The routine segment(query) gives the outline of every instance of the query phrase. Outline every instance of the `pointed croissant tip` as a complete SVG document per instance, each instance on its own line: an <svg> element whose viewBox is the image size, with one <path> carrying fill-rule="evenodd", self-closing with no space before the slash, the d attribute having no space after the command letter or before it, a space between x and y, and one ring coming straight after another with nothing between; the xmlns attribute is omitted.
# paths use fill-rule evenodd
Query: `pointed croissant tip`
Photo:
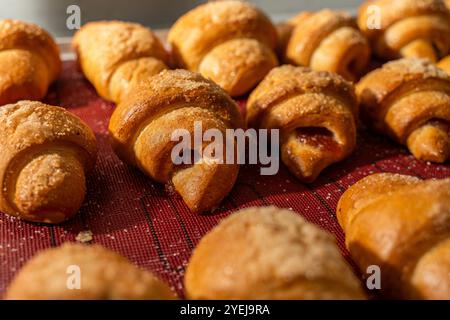
<svg viewBox="0 0 450 320"><path fill-rule="evenodd" d="M416 159L438 163L445 163L450 157L450 131L448 130L450 126L436 123L438 124L427 124L419 128L412 132L407 141L407 146Z"/></svg>
<svg viewBox="0 0 450 320"><path fill-rule="evenodd" d="M306 157L294 157L284 158L283 161L288 168L290 172L296 176L301 182L306 183L313 183L317 178L322 171L329 165L328 160L325 164L324 159L311 157L310 158Z"/></svg>
<svg viewBox="0 0 450 320"><path fill-rule="evenodd" d="M341 150L334 152L329 150L325 150L319 147L319 148L302 143L293 139L291 139L281 147L281 154L283 163L288 167L289 171L297 177L302 183L313 183L324 169L330 165L340 160L342 156Z"/></svg>
<svg viewBox="0 0 450 320"><path fill-rule="evenodd" d="M218 207L223 199L229 194L235 183L239 170L239 165L229 164L217 164L199 163L185 169L180 170L173 175L172 179L172 183L176 192L183 198L183 200L192 212L199 213L210 211Z"/></svg>
<svg viewBox="0 0 450 320"><path fill-rule="evenodd" d="M401 49L401 55L406 58L424 58L434 63L436 63L438 59L437 58L436 50L431 42L427 40L421 39L413 41Z"/></svg>

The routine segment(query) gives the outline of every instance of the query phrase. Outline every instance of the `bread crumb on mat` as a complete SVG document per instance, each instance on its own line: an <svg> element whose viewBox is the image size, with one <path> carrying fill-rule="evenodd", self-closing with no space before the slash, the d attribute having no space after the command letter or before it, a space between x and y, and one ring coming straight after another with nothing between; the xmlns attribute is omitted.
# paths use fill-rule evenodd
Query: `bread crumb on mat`
<svg viewBox="0 0 450 320"><path fill-rule="evenodd" d="M79 232L80 233L76 236L75 240L79 242L84 243L92 241L93 237L93 235L92 231L88 230L86 230Z"/></svg>

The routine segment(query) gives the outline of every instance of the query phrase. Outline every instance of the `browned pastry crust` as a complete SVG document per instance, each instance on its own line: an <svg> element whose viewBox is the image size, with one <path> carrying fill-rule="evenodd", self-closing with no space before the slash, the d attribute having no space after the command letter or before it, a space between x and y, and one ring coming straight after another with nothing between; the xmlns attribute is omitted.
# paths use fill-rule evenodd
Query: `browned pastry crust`
<svg viewBox="0 0 450 320"><path fill-rule="evenodd" d="M346 234L346 245L355 261L364 272L369 265L378 265L381 269L381 285L385 297L413 299L450 299L450 179L423 181L413 177L391 174L376 174L361 180L346 191L339 202L337 211L338 219Z"/></svg>
<svg viewBox="0 0 450 320"><path fill-rule="evenodd" d="M224 220L201 240L190 259L185 276L185 288L187 297L191 299L236 299L240 300L255 299L261 300L288 299L364 299L365 296L358 281L341 255L331 235L306 221L298 215L289 210L272 207L243 209Z"/></svg>
<svg viewBox="0 0 450 320"><path fill-rule="evenodd" d="M199 212L215 208L229 192L235 183L239 168L238 164L223 164L214 162L202 161L188 167L176 166L171 159L171 151L179 141L171 141L171 137L174 131L185 129L193 135L195 121L201 122L203 132L208 129L217 129L225 135L226 129L243 127L243 121L236 104L220 87L198 74L183 70L169 71L165 70L150 79L135 90L116 108L110 120L109 129L115 151L122 160L138 167L153 179L161 183L172 185L192 211ZM210 143L204 142L203 148Z"/></svg>
<svg viewBox="0 0 450 320"><path fill-rule="evenodd" d="M299 179L306 182L313 182L324 168L347 157L354 149L356 142L357 103L353 85L336 74L325 72L317 72L305 67L295 67L286 65L273 69L249 97L247 108L247 121L250 127L273 129L280 129L282 160Z"/></svg>
<svg viewBox="0 0 450 320"><path fill-rule="evenodd" d="M338 11L334 11L326 9L315 13L307 12L303 12L288 21L282 29L281 40L283 48L282 50L285 62L297 65L308 66L315 70L322 71L328 71L337 73L349 80L356 80L364 71L369 63L370 55L370 47L367 40L358 29L355 19L346 13Z"/></svg>
<svg viewBox="0 0 450 320"><path fill-rule="evenodd" d="M437 66L445 71L449 74L450 74L450 56L448 56L444 58L437 64Z"/></svg>
<svg viewBox="0 0 450 320"><path fill-rule="evenodd" d="M402 59L385 64L382 68L374 71L365 76L357 86L357 94L360 102L362 118L366 123L379 132L388 135L400 143L408 146L411 153L418 159L435 162L445 162L450 156L450 76L430 62L416 59Z"/></svg>
<svg viewBox="0 0 450 320"><path fill-rule="evenodd" d="M434 62L450 53L450 22L449 13L445 5L442 0L368 0L360 7L358 19L359 27L371 42L374 52L380 57L386 59L394 59L402 57L411 58L427 58ZM375 28L375 23L380 23L379 29Z"/></svg>
<svg viewBox="0 0 450 320"><path fill-rule="evenodd" d="M97 149L95 137L90 128L80 119L62 108L31 101L21 101L15 104L6 105L0 108L0 177L2 188L0 195L0 211L26 220L49 223L59 223L73 216L81 206L85 195L85 174L92 169L95 163Z"/></svg>
<svg viewBox="0 0 450 320"><path fill-rule="evenodd" d="M48 87L56 78L61 68L61 64L58 47L52 38L47 32L36 25L14 20L0 20L0 106L9 103L13 103L23 99L36 100L40 100L46 95Z"/></svg>
<svg viewBox="0 0 450 320"><path fill-rule="evenodd" d="M277 38L276 30L267 16L251 4L239 1L227 0L223 1L211 2L201 5L187 13L178 20L170 30L168 38L173 48L174 57L178 67L185 68L192 71L197 71L218 84L232 96L240 96L246 93L262 80L269 71L278 64L274 50L276 46Z"/></svg>
<svg viewBox="0 0 450 320"><path fill-rule="evenodd" d="M129 92L135 86L141 82L167 68L169 56L159 39L151 30L139 24L117 21L99 21L86 24L74 35L73 46L77 52L80 65L85 75L103 98L119 103Z"/></svg>
<svg viewBox="0 0 450 320"><path fill-rule="evenodd" d="M158 279L151 273L140 269L133 265L121 255L97 245L90 246L79 244L73 244L65 243L61 247L48 249L39 253L26 263L24 267L16 274L6 293L6 299L15 300L94 300L141 299L174 299L175 297L167 285ZM75 275L75 271L71 271L70 266L79 267L80 289L71 288L68 284L75 284L70 281L70 276Z"/></svg>

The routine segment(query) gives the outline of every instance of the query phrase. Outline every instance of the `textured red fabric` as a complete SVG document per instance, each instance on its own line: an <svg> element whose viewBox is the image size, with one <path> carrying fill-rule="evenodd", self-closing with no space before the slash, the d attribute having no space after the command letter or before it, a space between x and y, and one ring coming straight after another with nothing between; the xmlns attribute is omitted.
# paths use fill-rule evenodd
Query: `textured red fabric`
<svg viewBox="0 0 450 320"><path fill-rule="evenodd" d="M418 161L408 154L404 148L396 145L388 140L363 131L359 136L357 150L349 159L326 170L315 183L308 185L302 184L282 166L277 176L260 176L257 165L242 166L238 180L230 195L224 200L222 206L212 214L195 215L190 212L179 197L167 194L164 187L152 181L139 171L124 164L115 156L108 142L107 126L114 105L99 98L92 87L83 77L72 62L67 62L60 78L52 87L45 102L62 106L79 116L91 126L96 134L99 146L99 155L94 172L89 176L86 200L80 211L72 220L57 226L50 226L28 223L0 213L0 295L5 291L13 276L26 261L38 251L69 241L74 241L79 231L88 230L93 231L93 243L101 244L124 255L134 263L155 273L168 282L178 294L182 295L184 271L192 250L198 242L218 221L236 210L246 207L272 205L292 209L317 225L329 231L335 236L344 256L351 262L343 242L343 235L335 216L335 209L339 198L346 188L367 175L378 172L393 172L413 175L423 178L439 178L450 177L450 168L445 165L434 165Z"/></svg>

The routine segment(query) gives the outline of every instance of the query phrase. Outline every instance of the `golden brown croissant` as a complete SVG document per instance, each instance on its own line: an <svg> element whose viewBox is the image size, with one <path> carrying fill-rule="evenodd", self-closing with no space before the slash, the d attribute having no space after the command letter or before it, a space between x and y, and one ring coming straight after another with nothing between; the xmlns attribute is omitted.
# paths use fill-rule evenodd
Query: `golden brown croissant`
<svg viewBox="0 0 450 320"><path fill-rule="evenodd" d="M49 85L55 80L61 69L61 64L58 47L50 35L45 31L36 25L14 20L0 20L0 106L9 103L13 103L23 99L36 100L40 100L46 95Z"/></svg>
<svg viewBox="0 0 450 320"><path fill-rule="evenodd" d="M235 299L239 300L306 299L364 299L365 296L357 279L341 255L332 236L289 210L272 207L255 208L243 209L225 219L199 242L188 264L185 277L185 288L187 297L191 299Z"/></svg>
<svg viewBox="0 0 450 320"><path fill-rule="evenodd" d="M200 72L204 76L214 81L232 96L239 96L243 95L253 88L274 67L279 64L274 52L277 41L276 29L266 15L252 5L244 2L227 0L207 3L196 8L181 17L170 30L168 38L172 46L175 59L178 67Z"/></svg>
<svg viewBox="0 0 450 320"><path fill-rule="evenodd" d="M369 63L370 55L370 47L367 40L358 29L355 19L349 15L343 12L327 10L323 10L315 13L309 12L305 12L301 13L289 21L283 29L280 41L284 42L283 56L286 62L297 65L308 66L315 70L335 72L349 80L357 80Z"/></svg>
<svg viewBox="0 0 450 320"><path fill-rule="evenodd" d="M3 187L0 196L0 210L8 214L19 217L25 220L49 223L59 223L73 216L81 206L85 195L85 174L92 169L95 163L97 149L95 136L89 127L77 117L62 108L31 101L21 101L15 104L6 105L0 108L0 132L2 132L0 140L0 180Z"/></svg>
<svg viewBox="0 0 450 320"><path fill-rule="evenodd" d="M381 288L387 297L413 299L450 299L450 179L423 181L413 177L394 174L375 174L360 181L348 189L339 201L337 212L339 221L346 234L346 244L354 260L364 272L370 264L380 267L381 277Z"/></svg>
<svg viewBox="0 0 450 320"><path fill-rule="evenodd" d="M174 299L175 297L167 285L158 279L151 273L140 269L130 263L127 259L116 253L97 245L88 246L86 245L65 243L61 247L48 249L39 253L26 263L24 267L16 274L6 293L6 299L15 300L92 300L143 299L149 300Z"/></svg>
<svg viewBox="0 0 450 320"><path fill-rule="evenodd" d="M123 161L138 167L157 182L172 185L192 211L199 212L215 208L232 188L236 180L239 169L239 164L229 164L211 161L199 161L191 166L175 165L171 155L173 149L179 142L171 139L173 133L177 130L187 130L193 138L195 122L201 123L202 129L202 134L209 129L218 129L224 136L226 129L239 128L243 127L243 121L236 104L220 87L198 74L183 70L165 71L153 77L135 90L118 105L110 120L109 129L115 151ZM210 142L203 142L202 149ZM208 160L204 158L199 160Z"/></svg>
<svg viewBox="0 0 450 320"><path fill-rule="evenodd" d="M417 158L422 160L443 163L450 157L450 76L430 62L416 59L402 59L385 64L382 68L375 70L364 77L357 86L357 94L360 102L362 117L369 126L381 133L388 135L400 143L408 146L411 153Z"/></svg>
<svg viewBox="0 0 450 320"><path fill-rule="evenodd" d="M450 56L448 56L444 58L437 64L437 66L445 71L449 74L450 74Z"/></svg>
<svg viewBox="0 0 450 320"><path fill-rule="evenodd" d="M450 53L450 22L449 13L445 5L442 0L369 0L364 3L359 10L358 23L360 28L367 37L371 41L374 52L381 58L386 59L394 59L402 57L409 58L426 58L434 62Z"/></svg>
<svg viewBox="0 0 450 320"><path fill-rule="evenodd" d="M99 21L86 24L74 35L73 46L77 52L80 65L86 77L94 86L99 94L105 99L119 103L129 92L135 86L141 82L167 68L169 57L161 42L151 30L139 24L117 21Z"/></svg>
<svg viewBox="0 0 450 320"><path fill-rule="evenodd" d="M273 129L280 129L282 159L292 173L304 182L313 182L324 168L347 157L354 149L356 142L357 103L353 85L334 73L313 71L305 67L295 67L287 65L273 69L249 97L247 108L247 121L250 127Z"/></svg>

